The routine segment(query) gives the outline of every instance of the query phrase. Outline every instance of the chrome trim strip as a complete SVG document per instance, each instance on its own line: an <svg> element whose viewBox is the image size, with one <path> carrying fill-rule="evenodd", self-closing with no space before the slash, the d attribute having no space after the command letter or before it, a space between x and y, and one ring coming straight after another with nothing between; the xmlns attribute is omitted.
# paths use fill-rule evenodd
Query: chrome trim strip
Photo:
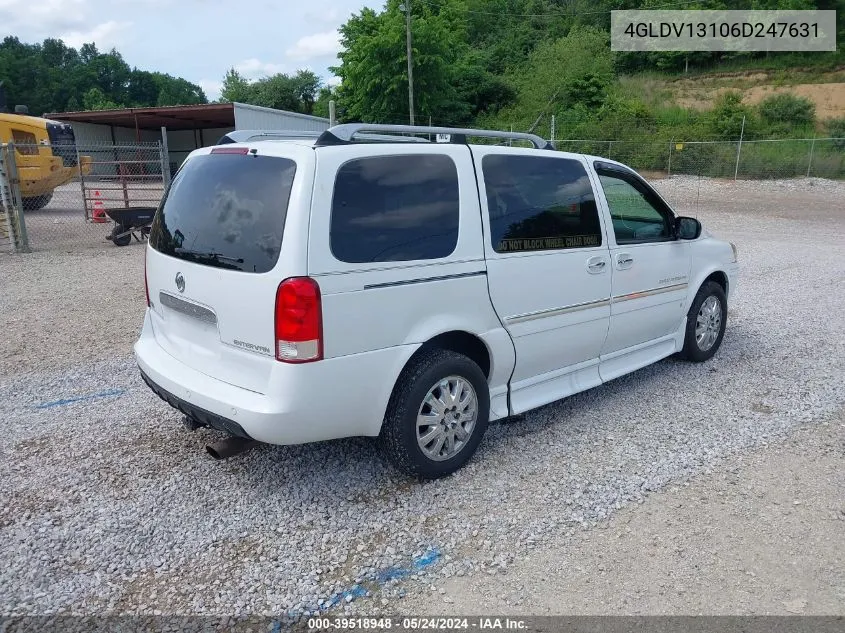
<svg viewBox="0 0 845 633"><path fill-rule="evenodd" d="M212 325L217 325L217 320L215 313L209 309L187 301L160 290L159 298L161 305L165 306L173 310Z"/></svg>
<svg viewBox="0 0 845 633"><path fill-rule="evenodd" d="M688 287L688 283L681 283L668 286L630 293L625 295L615 296L612 299L613 303L618 303L626 301L660 294L673 291L685 289Z"/></svg>
<svg viewBox="0 0 845 633"><path fill-rule="evenodd" d="M537 319L567 314L583 310L605 306L611 303L610 298L582 303L568 306L549 309L528 313L511 316L504 319L508 325L530 321Z"/></svg>
<svg viewBox="0 0 845 633"><path fill-rule="evenodd" d="M364 286L365 290L400 286L407 285L430 282L465 278L470 277L486 275L486 271L476 271L471 272L432 277L421 278L374 284L369 284Z"/></svg>

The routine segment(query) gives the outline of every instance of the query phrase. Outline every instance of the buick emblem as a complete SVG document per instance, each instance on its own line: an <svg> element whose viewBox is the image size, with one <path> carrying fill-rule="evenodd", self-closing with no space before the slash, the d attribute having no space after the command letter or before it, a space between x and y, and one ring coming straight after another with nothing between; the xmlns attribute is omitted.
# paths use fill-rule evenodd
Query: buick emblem
<svg viewBox="0 0 845 633"><path fill-rule="evenodd" d="M181 272L178 272L175 278L176 287L180 293L184 292L185 286L185 281L183 276Z"/></svg>

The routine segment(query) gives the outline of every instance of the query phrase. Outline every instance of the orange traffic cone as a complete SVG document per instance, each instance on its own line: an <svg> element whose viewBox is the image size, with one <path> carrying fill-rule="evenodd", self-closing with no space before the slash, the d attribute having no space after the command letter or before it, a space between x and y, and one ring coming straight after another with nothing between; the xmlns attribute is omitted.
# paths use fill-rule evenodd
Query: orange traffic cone
<svg viewBox="0 0 845 633"><path fill-rule="evenodd" d="M92 217L92 222L97 223L106 223L108 220L102 200L100 200L100 191L95 189Z"/></svg>

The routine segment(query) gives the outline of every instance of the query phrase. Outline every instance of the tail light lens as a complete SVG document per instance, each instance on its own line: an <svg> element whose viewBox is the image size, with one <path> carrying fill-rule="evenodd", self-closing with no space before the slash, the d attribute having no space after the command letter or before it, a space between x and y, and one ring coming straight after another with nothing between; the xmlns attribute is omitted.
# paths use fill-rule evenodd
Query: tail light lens
<svg viewBox="0 0 845 633"><path fill-rule="evenodd" d="M323 354L322 333L322 319L321 298L318 284L313 279L305 277L289 278L282 282L277 290L275 308L275 324L276 356L277 360L290 363L301 363L320 360Z"/></svg>
<svg viewBox="0 0 845 633"><path fill-rule="evenodd" d="M145 248L144 253L144 281L145 289L146 303L147 307L150 307L150 300L148 284L147 277L147 248Z"/></svg>

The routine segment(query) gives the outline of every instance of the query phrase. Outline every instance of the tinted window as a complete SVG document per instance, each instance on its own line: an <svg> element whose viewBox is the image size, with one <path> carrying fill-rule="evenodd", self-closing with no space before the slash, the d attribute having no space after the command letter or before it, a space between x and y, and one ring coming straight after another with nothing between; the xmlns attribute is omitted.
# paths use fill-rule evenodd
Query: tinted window
<svg viewBox="0 0 845 633"><path fill-rule="evenodd" d="M582 164L571 159L543 157L503 155L487 155L482 162L490 219L492 246L497 253L601 246L602 241L601 229L594 196L587 174Z"/></svg>
<svg viewBox="0 0 845 633"><path fill-rule="evenodd" d="M457 246L459 218L458 176L455 164L449 157L440 155L414 155L364 158L348 162L339 169L335 184L332 208L330 242L333 255L341 261L355 263L435 259L449 256Z"/></svg>
<svg viewBox="0 0 845 633"><path fill-rule="evenodd" d="M670 214L656 195L634 176L610 171L598 170L599 177L611 215L613 227L617 243L668 240L671 235Z"/></svg>
<svg viewBox="0 0 845 633"><path fill-rule="evenodd" d="M295 163L289 159L237 154L210 154L194 157L186 162L176 176L158 211L152 227L150 243L156 250L171 256L206 265L259 273L270 271L279 257L288 203L295 171Z"/></svg>

